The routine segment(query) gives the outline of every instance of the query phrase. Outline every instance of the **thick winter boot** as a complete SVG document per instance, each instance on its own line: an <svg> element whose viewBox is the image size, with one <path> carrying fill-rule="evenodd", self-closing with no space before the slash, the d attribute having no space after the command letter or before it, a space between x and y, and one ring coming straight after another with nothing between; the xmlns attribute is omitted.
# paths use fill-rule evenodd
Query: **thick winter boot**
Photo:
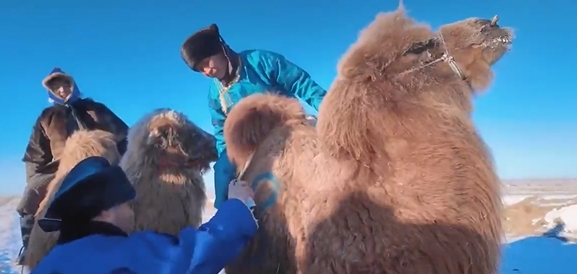
<svg viewBox="0 0 577 274"><path fill-rule="evenodd" d="M20 222L22 241L23 245L21 249L18 257L16 261L17 266L18 265L23 265L25 258L26 251L34 223L34 215L25 215L21 217Z"/></svg>

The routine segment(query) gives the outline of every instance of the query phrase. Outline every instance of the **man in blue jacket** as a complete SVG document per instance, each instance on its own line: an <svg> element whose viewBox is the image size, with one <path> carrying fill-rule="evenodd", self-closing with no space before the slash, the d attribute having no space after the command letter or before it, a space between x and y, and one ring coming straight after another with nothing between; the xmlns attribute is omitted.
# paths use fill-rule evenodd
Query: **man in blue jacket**
<svg viewBox="0 0 577 274"><path fill-rule="evenodd" d="M127 203L137 194L120 167L110 165L106 159L99 157L91 157L82 161L70 171L63 181L47 211L45 218L38 221L40 226L45 232L60 231L60 235L56 246L38 265L32 272L34 274L57 273L61 274L142 273L166 274L171 273L216 274L228 263L237 256L257 230L257 224L251 211L244 203L251 198L252 192L245 182L234 182L230 184L228 199L221 207L210 221L196 229L189 227L182 230L177 237L153 232L136 232L128 236L126 232L132 229L133 212Z"/></svg>
<svg viewBox="0 0 577 274"><path fill-rule="evenodd" d="M212 24L210 27L200 30L186 39L181 48L181 55L186 64L194 71L199 72L215 80L209 91L208 98L219 157L214 167L215 175L215 207L219 207L226 199L226 188L229 182L234 179L236 168L228 159L223 134L223 125L229 111L243 98L256 93L275 91L287 96L300 98L318 111L320 104L326 93L310 76L306 71L289 61L283 56L277 53L261 50L249 50L236 53L226 44L220 34L216 24Z"/></svg>

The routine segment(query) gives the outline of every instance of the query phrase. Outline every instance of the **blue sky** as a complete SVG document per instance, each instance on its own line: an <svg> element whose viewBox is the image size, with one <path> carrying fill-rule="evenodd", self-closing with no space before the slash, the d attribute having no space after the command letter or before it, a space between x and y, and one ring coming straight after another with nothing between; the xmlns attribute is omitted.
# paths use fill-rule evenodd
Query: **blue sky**
<svg viewBox="0 0 577 274"><path fill-rule="evenodd" d="M26 1L1 1L0 6L0 75L4 104L0 109L2 130L0 134L0 193L20 193L24 185L24 171L21 159L34 121L44 107L48 106L46 93L40 84L41 79L56 65L75 77L82 93L105 103L130 125L152 108L169 107L182 111L203 128L211 130L206 97L209 80L189 70L179 57L179 46L189 34L212 23L218 24L225 39L235 50L264 49L279 52L308 71L323 87L328 88L335 75L336 63L363 27L367 25L378 12L397 8L397 1L370 0L358 1L345 0L247 1L240 2L228 0L212 1L127 1L119 0L85 1L55 0L51 1L30 0ZM476 100L475 121L494 154L499 173L504 178L520 178L577 177L577 103L575 73L577 52L571 48L577 41L573 31L576 25L569 23L577 10L577 1L488 1L450 0L433 2L422 0L404 0L410 15L435 27L469 17L490 17L499 13L501 24L515 27L517 36L512 51L495 66L496 80L489 92Z"/></svg>

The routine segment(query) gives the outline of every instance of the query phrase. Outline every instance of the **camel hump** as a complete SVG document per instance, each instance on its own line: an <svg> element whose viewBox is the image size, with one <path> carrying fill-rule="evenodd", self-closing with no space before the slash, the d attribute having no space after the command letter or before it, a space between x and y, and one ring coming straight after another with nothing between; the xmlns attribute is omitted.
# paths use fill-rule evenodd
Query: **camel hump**
<svg viewBox="0 0 577 274"><path fill-rule="evenodd" d="M257 94L249 96L243 99L236 105L232 109L228 115L224 127L224 137L226 141L228 155L232 159L236 158L232 155L240 156L252 153L261 142L267 138L271 131L278 128L307 123L305 112L300 103L296 98L291 98L277 94L268 93L264 94Z"/></svg>
<svg viewBox="0 0 577 274"><path fill-rule="evenodd" d="M115 138L113 134L102 130L80 130L73 133L66 141L62 153L63 157L61 157L63 161L68 161L68 159L74 159L75 162L78 157L83 158L81 155L96 155L103 156L113 163L117 162L117 152ZM67 154L67 158L63 156ZM70 156L72 155L77 155L74 157Z"/></svg>
<svg viewBox="0 0 577 274"><path fill-rule="evenodd" d="M77 148L83 144L88 143L92 143L96 140L104 140L108 139L113 140L114 138L113 134L105 131L97 130L90 131L84 130L80 130L73 133L66 141L65 146L70 147Z"/></svg>
<svg viewBox="0 0 577 274"><path fill-rule="evenodd" d="M94 130L90 131L84 130L80 130L75 132L66 140L64 149L63 153L76 151L79 150L85 150L90 147L94 147L94 144L99 144L106 143L114 141L114 135L108 132L99 130Z"/></svg>

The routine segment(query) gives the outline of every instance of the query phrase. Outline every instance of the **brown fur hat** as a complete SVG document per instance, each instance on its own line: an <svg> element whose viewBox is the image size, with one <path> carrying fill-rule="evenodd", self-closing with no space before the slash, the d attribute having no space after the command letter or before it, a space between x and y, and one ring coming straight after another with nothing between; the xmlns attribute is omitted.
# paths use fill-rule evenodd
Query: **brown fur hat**
<svg viewBox="0 0 577 274"><path fill-rule="evenodd" d="M204 59L222 52L222 41L220 36L218 27L215 23L193 34L186 39L181 47L181 57L190 68L196 71L198 70L194 67Z"/></svg>

